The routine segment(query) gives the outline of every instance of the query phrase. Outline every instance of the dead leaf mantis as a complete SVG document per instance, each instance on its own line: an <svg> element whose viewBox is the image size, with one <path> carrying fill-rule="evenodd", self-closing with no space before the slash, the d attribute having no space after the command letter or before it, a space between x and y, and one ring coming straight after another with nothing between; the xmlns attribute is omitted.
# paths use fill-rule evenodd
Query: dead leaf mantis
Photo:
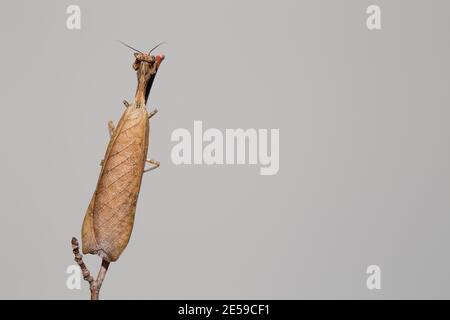
<svg viewBox="0 0 450 320"><path fill-rule="evenodd" d="M79 249L79 244L77 238L72 238L72 248L75 258L81 269L85 280L89 282L92 300L98 300L99 292L110 263L117 260L129 242L134 222L135 212L143 174L158 167L160 162L147 158L149 140L150 120L157 112L157 108L148 113L146 106L150 90L159 67L165 56L161 55L151 55L152 51L158 47L161 43L156 46L146 54L122 42L121 43L135 51L133 68L137 73L137 87L134 99L131 103L124 101L126 107L116 127L111 120L108 124L110 139L104 158L100 163L101 169L97 185L84 218L82 229L82 254L97 254L102 258L102 262L97 279L93 278L82 259ZM148 169L144 169L147 163L151 165Z"/></svg>

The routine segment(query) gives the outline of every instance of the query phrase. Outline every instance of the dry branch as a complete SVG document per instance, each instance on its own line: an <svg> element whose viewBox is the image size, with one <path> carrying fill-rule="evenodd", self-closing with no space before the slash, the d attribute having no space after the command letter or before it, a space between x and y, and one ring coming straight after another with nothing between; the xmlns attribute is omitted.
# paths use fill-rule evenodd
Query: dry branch
<svg viewBox="0 0 450 320"><path fill-rule="evenodd" d="M96 281L92 276L86 265L83 260L83 256L79 253L79 242L74 236L71 241L72 249L74 255L74 259L80 267L83 275L83 279L89 283L90 287L91 296L91 300L98 300L101 287L107 272L110 263L103 259Z"/></svg>

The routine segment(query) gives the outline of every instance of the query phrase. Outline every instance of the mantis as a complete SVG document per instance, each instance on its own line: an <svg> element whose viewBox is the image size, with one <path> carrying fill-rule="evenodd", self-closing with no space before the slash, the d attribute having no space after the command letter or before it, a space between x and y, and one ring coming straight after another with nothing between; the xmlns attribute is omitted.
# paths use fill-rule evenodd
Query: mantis
<svg viewBox="0 0 450 320"><path fill-rule="evenodd" d="M111 120L108 125L110 138L104 158L100 163L101 169L97 185L86 212L82 226L82 253L98 255L102 258L102 263L96 280L91 276L79 252L79 246L77 238L72 238L72 249L75 256L75 260L81 267L84 279L90 283L91 300L98 300L99 292L110 263L117 260L128 244L134 223L137 202L142 180L143 174L159 167L160 163L152 159L147 159L147 154L149 142L150 120L157 112L157 108L149 112L146 107L150 90L161 63L164 59L164 55L151 55L152 51L158 47L161 43L156 46L147 54L131 47L121 41L121 43L135 51L133 67L137 74L137 87L134 98L131 103L124 101L125 109L116 127Z"/></svg>

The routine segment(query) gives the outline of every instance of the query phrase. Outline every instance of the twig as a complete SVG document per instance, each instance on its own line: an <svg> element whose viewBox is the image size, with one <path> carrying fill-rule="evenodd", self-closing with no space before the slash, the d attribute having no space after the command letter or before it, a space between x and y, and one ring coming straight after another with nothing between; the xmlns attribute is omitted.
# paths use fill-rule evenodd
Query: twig
<svg viewBox="0 0 450 320"><path fill-rule="evenodd" d="M110 262L107 261L103 259L102 262L96 282L95 280L91 289L91 300L98 300L101 287L110 263Z"/></svg>
<svg viewBox="0 0 450 320"><path fill-rule="evenodd" d="M74 236L71 241L73 253L75 257L75 259L74 259L80 267L81 268L84 280L88 281L91 287L95 279L91 276L90 272L84 262L82 256L79 251L79 243L78 241Z"/></svg>
<svg viewBox="0 0 450 320"><path fill-rule="evenodd" d="M72 246L72 250L75 257L74 259L81 268L84 280L85 280L89 283L90 287L91 296L91 300L98 300L101 287L106 275L110 262L103 259L98 275L95 281L83 260L83 256L79 253L79 242L74 236L71 241Z"/></svg>

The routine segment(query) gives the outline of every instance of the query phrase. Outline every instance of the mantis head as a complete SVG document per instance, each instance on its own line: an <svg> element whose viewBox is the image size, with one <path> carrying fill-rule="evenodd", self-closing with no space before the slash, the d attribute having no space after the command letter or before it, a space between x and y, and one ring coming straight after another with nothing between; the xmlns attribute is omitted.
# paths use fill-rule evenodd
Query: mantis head
<svg viewBox="0 0 450 320"><path fill-rule="evenodd" d="M138 79L145 78L142 80L148 81L151 77L155 75L162 61L164 60L165 56L162 54L155 56L150 54L134 52L135 60L133 64L133 69L137 71Z"/></svg>
<svg viewBox="0 0 450 320"><path fill-rule="evenodd" d="M139 104L147 102L148 96L156 74L161 63L164 60L165 56L161 54L155 56L150 53L165 42L160 43L150 50L149 53L145 53L130 46L120 41L118 41L127 47L135 51L134 55L135 59L133 65L133 69L137 71L138 87L136 93L136 97L139 102Z"/></svg>

